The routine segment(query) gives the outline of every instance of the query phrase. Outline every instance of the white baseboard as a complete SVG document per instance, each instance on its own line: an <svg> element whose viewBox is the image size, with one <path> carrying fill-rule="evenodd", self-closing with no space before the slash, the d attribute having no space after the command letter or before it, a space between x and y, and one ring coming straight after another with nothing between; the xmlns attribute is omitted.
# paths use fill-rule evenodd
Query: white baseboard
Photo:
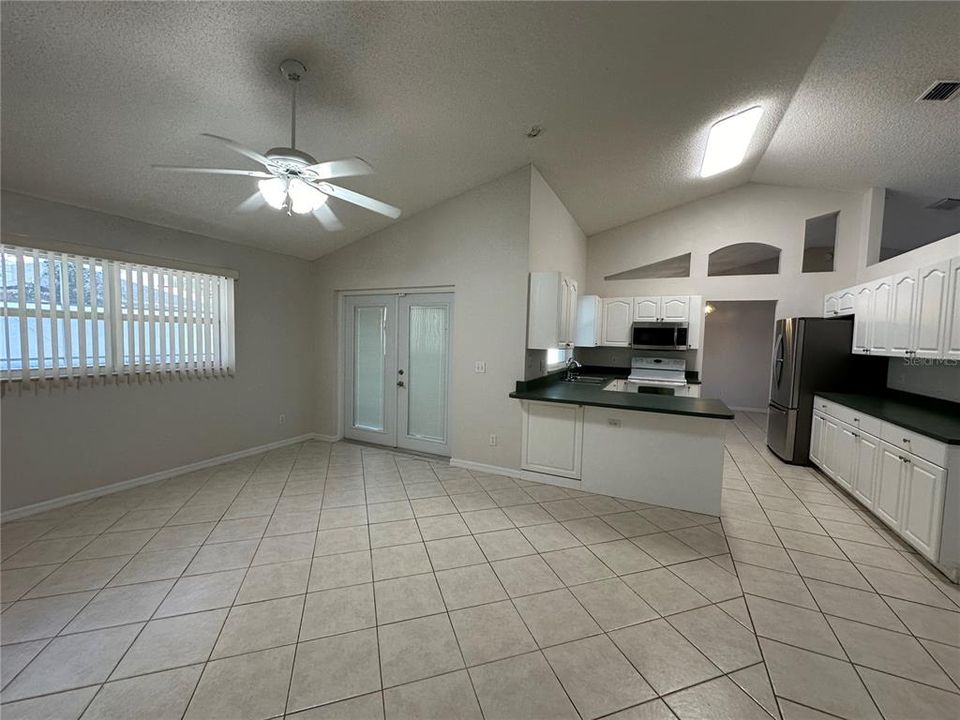
<svg viewBox="0 0 960 720"><path fill-rule="evenodd" d="M452 457L448 463L452 466L485 473L505 476L519 479L522 477L521 470L486 464Z"/></svg>
<svg viewBox="0 0 960 720"><path fill-rule="evenodd" d="M325 434L315 433L312 437L313 439L328 442L337 442L343 439L342 434Z"/></svg>
<svg viewBox="0 0 960 720"><path fill-rule="evenodd" d="M13 509L0 513L0 521L4 522L69 505L78 502L118 492L134 487L232 461L278 448L311 440L327 440L322 436L312 433L302 435L285 439L203 460L193 463L98 487L72 494Z"/></svg>

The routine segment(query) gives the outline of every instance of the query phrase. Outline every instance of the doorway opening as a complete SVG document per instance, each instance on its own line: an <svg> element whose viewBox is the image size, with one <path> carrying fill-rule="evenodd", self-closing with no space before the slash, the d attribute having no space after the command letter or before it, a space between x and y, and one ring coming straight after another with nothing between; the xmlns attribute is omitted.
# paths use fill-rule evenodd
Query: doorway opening
<svg viewBox="0 0 960 720"><path fill-rule="evenodd" d="M398 292L379 294L346 295L343 304L344 395L343 412L344 437L374 444L445 456L450 456L448 424L452 318L454 298L450 292Z"/></svg>

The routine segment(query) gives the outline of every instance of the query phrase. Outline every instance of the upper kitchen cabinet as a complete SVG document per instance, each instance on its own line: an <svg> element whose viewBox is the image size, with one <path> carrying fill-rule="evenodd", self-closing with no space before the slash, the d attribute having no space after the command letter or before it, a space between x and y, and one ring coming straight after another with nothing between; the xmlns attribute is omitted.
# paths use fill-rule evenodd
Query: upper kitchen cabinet
<svg viewBox="0 0 960 720"><path fill-rule="evenodd" d="M633 320L633 298L629 297L602 298L601 337L601 345L608 346L629 347L631 343L631 331Z"/></svg>
<svg viewBox="0 0 960 720"><path fill-rule="evenodd" d="M945 330L941 347L941 357L960 360L960 256L951 260L949 267L949 279L946 303L945 302L946 312Z"/></svg>
<svg viewBox="0 0 960 720"><path fill-rule="evenodd" d="M869 354L872 328L872 307L874 295L873 289L870 284L866 284L856 289L855 294L855 309L854 322L853 353L862 354Z"/></svg>
<svg viewBox="0 0 960 720"><path fill-rule="evenodd" d="M594 347L602 345L602 299L596 295L585 295L579 297L576 318L576 328L574 342L576 347Z"/></svg>
<svg viewBox="0 0 960 720"><path fill-rule="evenodd" d="M577 301L578 289L577 282L559 272L535 272L530 274L530 287L528 317L528 339L527 348L532 349L545 349L573 347L576 331Z"/></svg>
<svg viewBox="0 0 960 720"><path fill-rule="evenodd" d="M855 306L856 297L853 288L827 294L824 299L824 317L833 317L854 314Z"/></svg>
<svg viewBox="0 0 960 720"><path fill-rule="evenodd" d="M661 305L661 298L658 296L642 296L633 298L633 322L656 322L660 321Z"/></svg>
<svg viewBox="0 0 960 720"><path fill-rule="evenodd" d="M943 261L920 269L917 276L914 318L912 323L913 333L910 350L912 355L935 358L939 356L946 323L950 262Z"/></svg>
<svg viewBox="0 0 960 720"><path fill-rule="evenodd" d="M633 298L633 322L688 322L690 315L690 296L640 296Z"/></svg>
<svg viewBox="0 0 960 720"><path fill-rule="evenodd" d="M890 348L891 352L896 355L908 354L911 349L911 340L914 333L912 325L914 318L917 278L917 272L905 272L894 276L892 280L892 300L889 318Z"/></svg>

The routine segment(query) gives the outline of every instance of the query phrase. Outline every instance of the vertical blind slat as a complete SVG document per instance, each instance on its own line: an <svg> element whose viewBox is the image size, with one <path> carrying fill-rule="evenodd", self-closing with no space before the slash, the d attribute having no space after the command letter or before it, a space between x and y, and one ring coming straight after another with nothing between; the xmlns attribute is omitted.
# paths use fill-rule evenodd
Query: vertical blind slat
<svg viewBox="0 0 960 720"><path fill-rule="evenodd" d="M60 378L59 346L58 303L56 262L52 252L47 252L46 257L48 272L48 290L50 311L49 318L51 329L51 338L52 374L55 380Z"/></svg>
<svg viewBox="0 0 960 720"><path fill-rule="evenodd" d="M21 353L20 357L21 365L21 376L23 380L28 380L30 376L29 345L27 322L25 278L25 260L23 254L18 254L17 258L18 314L18 322L20 334Z"/></svg>
<svg viewBox="0 0 960 720"><path fill-rule="evenodd" d="M42 309L42 298L41 269L39 251L35 248L32 255L34 312L36 327L36 344L38 363L39 375L43 376L45 367L45 354Z"/></svg>

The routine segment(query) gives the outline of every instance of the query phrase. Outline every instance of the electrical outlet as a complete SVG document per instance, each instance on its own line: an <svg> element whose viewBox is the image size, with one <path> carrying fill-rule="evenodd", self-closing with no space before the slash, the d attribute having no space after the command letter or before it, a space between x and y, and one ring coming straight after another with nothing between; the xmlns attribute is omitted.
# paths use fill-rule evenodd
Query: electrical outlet
<svg viewBox="0 0 960 720"><path fill-rule="evenodd" d="M279 424L283 425L286 421L286 417L285 414L280 414L279 419Z"/></svg>
<svg viewBox="0 0 960 720"><path fill-rule="evenodd" d="M475 373L481 374L486 372L485 361L475 361Z"/></svg>
<svg viewBox="0 0 960 720"><path fill-rule="evenodd" d="M489 444L492 448L493 447L497 446L498 439L496 434L491 434L489 437Z"/></svg>

